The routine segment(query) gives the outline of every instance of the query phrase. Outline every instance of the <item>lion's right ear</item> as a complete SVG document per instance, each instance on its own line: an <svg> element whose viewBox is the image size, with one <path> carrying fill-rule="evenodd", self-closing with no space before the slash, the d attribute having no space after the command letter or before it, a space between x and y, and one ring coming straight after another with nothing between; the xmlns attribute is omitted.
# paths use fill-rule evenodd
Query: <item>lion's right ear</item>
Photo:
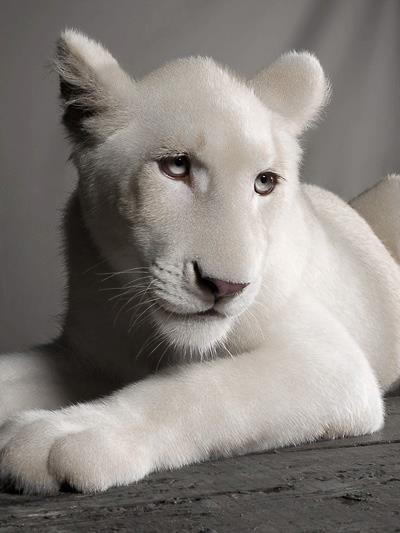
<svg viewBox="0 0 400 533"><path fill-rule="evenodd" d="M128 115L127 111L135 93L135 82L124 72L111 54L100 44L82 34L77 31L69 29L63 32L58 40L56 55L54 62L55 69L60 78L60 91L64 109L63 122L66 127L73 142L79 145L86 144L104 138L117 129L124 126Z"/></svg>

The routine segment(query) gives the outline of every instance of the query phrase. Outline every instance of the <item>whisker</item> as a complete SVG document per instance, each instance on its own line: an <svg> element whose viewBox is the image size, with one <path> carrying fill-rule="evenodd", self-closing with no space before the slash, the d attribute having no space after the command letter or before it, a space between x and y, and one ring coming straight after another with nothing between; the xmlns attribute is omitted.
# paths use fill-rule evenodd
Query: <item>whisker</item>
<svg viewBox="0 0 400 533"><path fill-rule="evenodd" d="M151 280L147 285L146 287L141 290L134 293L121 307L119 313L118 311L118 316L119 316L123 309L127 307L131 301L138 297L142 295L140 300L138 304L129 310L130 311L131 311L136 307L141 304L143 299L150 287L154 280Z"/></svg>
<svg viewBox="0 0 400 533"><path fill-rule="evenodd" d="M162 333L158 331L156 331L153 335L149 335L149 336L143 344L141 348L137 354L136 355L135 359L137 359L141 354L144 350L145 348L149 348L162 337Z"/></svg>
<svg viewBox="0 0 400 533"><path fill-rule="evenodd" d="M259 321L255 315L249 310L245 311L252 317L260 332L263 339L264 341L265 339L265 335L263 330L261 326L260 325ZM248 318L247 316L246 318Z"/></svg>
<svg viewBox="0 0 400 533"><path fill-rule="evenodd" d="M157 348L165 342L166 342L166 339L163 337L159 343L155 346L147 356L149 359L150 357L154 352Z"/></svg>
<svg viewBox="0 0 400 533"><path fill-rule="evenodd" d="M133 294L138 295L147 288L148 288L148 286L145 282L141 282L141 283L129 288L125 289L120 289L123 291L118 294L114 295L109 298L109 302L115 299L122 298L127 295L131 295ZM108 289L100 289L103 290L110 290Z"/></svg>
<svg viewBox="0 0 400 533"><path fill-rule="evenodd" d="M158 372L160 365L165 355L166 354L169 347L169 344L167 343L165 348L160 357L155 369L155 372Z"/></svg>
<svg viewBox="0 0 400 533"><path fill-rule="evenodd" d="M112 278L123 274L127 274L144 273L149 272L149 269L145 267L136 267L138 268L133 268L125 270L110 272L106 272L96 273L100 276L104 276L102 280L102 282L107 281L107 280Z"/></svg>
<svg viewBox="0 0 400 533"><path fill-rule="evenodd" d="M145 288L143 293L143 290L138 292L138 297L141 293L142 295L140 301L141 303L143 299L153 283L157 280L156 279L152 279L148 284L146 288Z"/></svg>
<svg viewBox="0 0 400 533"><path fill-rule="evenodd" d="M156 301L151 301L154 303L150 303L150 305L143 310L137 317L134 322L130 325L128 330L130 334L135 325L138 321L140 317L142 317L146 313L152 308L157 305L158 305L158 298L154 300ZM150 302L146 301L148 302L143 302L143 305Z"/></svg>
<svg viewBox="0 0 400 533"><path fill-rule="evenodd" d="M135 279L127 283L114 287L103 287L98 290L102 291L119 290L123 291L129 289L131 289L138 285L144 284L146 279L152 278L152 276L151 275L147 275L139 278L135 278Z"/></svg>
<svg viewBox="0 0 400 533"><path fill-rule="evenodd" d="M105 263L108 260L104 258L99 261L92 266L83 271L83 275L85 275L92 271L93 270L98 266L101 264Z"/></svg>
<svg viewBox="0 0 400 533"><path fill-rule="evenodd" d="M230 351L226 345L226 343L222 340L220 341L223 348L224 349L226 350L232 359L234 359L234 357L232 353Z"/></svg>
<svg viewBox="0 0 400 533"><path fill-rule="evenodd" d="M135 295L134 293L134 295L127 299L127 301L121 305L115 316L113 320L113 327L115 327L118 319L124 309L133 299L134 301ZM118 303L120 302L115 302Z"/></svg>
<svg viewBox="0 0 400 533"><path fill-rule="evenodd" d="M147 299L143 301L140 301L136 303L128 309L128 312L131 312L139 307L159 300L157 299L159 298L155 297L153 298Z"/></svg>

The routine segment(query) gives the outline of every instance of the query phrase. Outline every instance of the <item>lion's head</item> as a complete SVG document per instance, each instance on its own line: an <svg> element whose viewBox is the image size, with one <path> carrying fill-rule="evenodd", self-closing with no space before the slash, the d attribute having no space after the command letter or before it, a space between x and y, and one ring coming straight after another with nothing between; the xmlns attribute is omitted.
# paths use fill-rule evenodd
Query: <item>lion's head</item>
<svg viewBox="0 0 400 533"><path fill-rule="evenodd" d="M148 312L166 338L177 345L205 350L225 337L239 316L251 307L261 290L268 291L270 258L276 240L288 239L289 224L298 193L298 169L301 153L298 137L315 118L327 98L328 84L317 58L306 52L286 54L252 80L242 80L209 58L192 57L167 64L138 82L130 78L103 46L70 29L59 40L56 61L64 107L63 120L72 141L74 162L79 172L79 190L85 221L97 246L116 270L135 280L146 269L148 277L147 292L153 303Z"/></svg>

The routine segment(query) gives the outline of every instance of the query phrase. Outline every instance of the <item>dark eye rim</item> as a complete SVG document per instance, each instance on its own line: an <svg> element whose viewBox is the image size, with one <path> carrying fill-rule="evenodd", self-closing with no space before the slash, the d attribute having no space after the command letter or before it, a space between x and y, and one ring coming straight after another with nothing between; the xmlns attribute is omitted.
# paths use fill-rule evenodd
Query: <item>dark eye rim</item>
<svg viewBox="0 0 400 533"><path fill-rule="evenodd" d="M258 173L254 181L254 189L256 193L260 196L266 196L272 193L275 189L280 180L284 180L286 178L284 178L274 171L267 170ZM267 174L273 179L273 183L271 189L261 192L257 190L256 184L257 178L258 178L263 175L267 175Z"/></svg>
<svg viewBox="0 0 400 533"><path fill-rule="evenodd" d="M158 165L161 172L169 178L176 180L187 180L190 178L191 164L191 160L188 154L184 153L173 154L164 156L157 160ZM176 174L170 171L168 167L171 164L178 158L183 158L186 162L186 166L187 170L186 170L185 174Z"/></svg>

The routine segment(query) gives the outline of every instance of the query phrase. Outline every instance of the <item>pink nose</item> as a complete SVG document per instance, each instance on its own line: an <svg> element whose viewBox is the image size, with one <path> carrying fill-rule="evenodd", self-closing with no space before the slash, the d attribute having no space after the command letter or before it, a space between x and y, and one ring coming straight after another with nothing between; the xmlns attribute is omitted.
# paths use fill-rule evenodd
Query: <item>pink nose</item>
<svg viewBox="0 0 400 533"><path fill-rule="evenodd" d="M241 283L231 282L223 280L212 278L204 278L204 279L213 293L214 293L217 298L222 298L228 296L235 295L242 291L242 290L248 286L248 283Z"/></svg>
<svg viewBox="0 0 400 533"><path fill-rule="evenodd" d="M220 299L228 296L232 296L238 294L250 284L248 283L244 283L232 282L215 278L209 277L203 274L200 269L198 264L195 261L194 265L194 269L197 279L198 284L202 287L211 291L214 295L216 299Z"/></svg>

